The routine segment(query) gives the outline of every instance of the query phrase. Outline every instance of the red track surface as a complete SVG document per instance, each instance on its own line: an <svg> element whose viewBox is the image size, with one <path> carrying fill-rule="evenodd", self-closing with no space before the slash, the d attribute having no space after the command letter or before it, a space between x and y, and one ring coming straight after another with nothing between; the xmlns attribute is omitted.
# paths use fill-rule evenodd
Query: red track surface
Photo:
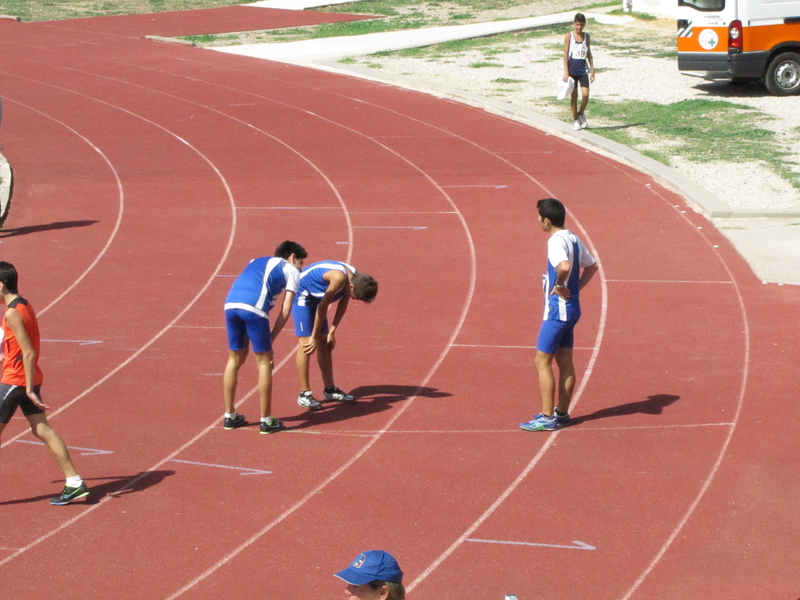
<svg viewBox="0 0 800 600"><path fill-rule="evenodd" d="M784 402L799 359L797 288L761 285L725 239L674 195L636 171L562 140L469 107L373 83L289 66L82 29L2 22L0 28L4 114L0 140L15 171L15 196L2 236L2 257L21 268L21 289L39 311L50 419L71 447L77 466L94 491L91 503L51 509L45 498L60 491L60 474L17 417L5 431L0 466L0 590L12 599L324 598L341 595L342 583L330 576L363 548L385 547L401 560L412 599L498 599L506 592L530 599L796 599L799 594L797 404ZM291 431L263 437L253 428L222 430L220 387L226 353L221 306L231 280L252 257L268 253L283 239L297 239L310 250L309 260L344 259L379 279L382 291L373 306L354 305L344 322L336 354L338 383L360 395L360 402L309 413L297 408L290 332L277 341L275 410ZM601 277L588 288L576 355L581 375L573 426L551 435L524 433L516 427L538 409L531 360L540 311L539 284L546 240L534 217L535 200L550 194L566 201L572 225L602 261ZM241 412L257 414L252 365L243 369Z"/></svg>

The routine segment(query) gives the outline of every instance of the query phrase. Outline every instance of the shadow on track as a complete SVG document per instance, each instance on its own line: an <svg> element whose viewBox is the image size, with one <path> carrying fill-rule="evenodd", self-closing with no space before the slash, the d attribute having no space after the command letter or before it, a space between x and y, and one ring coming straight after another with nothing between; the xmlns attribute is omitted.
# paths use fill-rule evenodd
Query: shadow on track
<svg viewBox="0 0 800 600"><path fill-rule="evenodd" d="M162 471L143 472L133 476L102 477L85 479L90 491L90 495L70 506L79 506L83 504L96 504L109 495L120 496L124 494L139 492L158 484L169 476L174 475L175 471L169 470L160 470ZM48 494L34 497L0 502L0 506L22 504L45 501L61 492L59 490ZM125 482L133 482L122 489L120 488ZM107 480L103 483L97 484L92 482Z"/></svg>
<svg viewBox="0 0 800 600"><path fill-rule="evenodd" d="M55 230L89 226L99 222L95 220L82 220L76 221L56 222L48 224L36 225L13 228L3 229L0 233L0 239L2 239L40 232Z"/></svg>
<svg viewBox="0 0 800 600"><path fill-rule="evenodd" d="M375 385L371 386L363 386L353 389L350 393L356 397L358 401L353 403L327 402L322 410L304 412L300 415L281 418L288 425L293 422L297 423L288 427L290 429L302 429L324 423L332 423L357 418L368 414L382 412L391 408L391 404L408 400L415 397L436 398L450 397L452 394L440 391L435 388L403 385Z"/></svg>
<svg viewBox="0 0 800 600"><path fill-rule="evenodd" d="M661 415L664 409L680 399L681 396L666 394L649 395L647 400L628 403L613 407L602 409L593 413L572 418L570 422L570 426L598 419L638 414Z"/></svg>

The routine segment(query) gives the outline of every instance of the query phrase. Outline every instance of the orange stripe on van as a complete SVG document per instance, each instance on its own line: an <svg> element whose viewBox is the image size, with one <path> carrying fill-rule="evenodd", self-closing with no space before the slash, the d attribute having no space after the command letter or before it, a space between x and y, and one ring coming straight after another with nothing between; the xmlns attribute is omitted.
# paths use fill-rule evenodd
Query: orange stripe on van
<svg viewBox="0 0 800 600"><path fill-rule="evenodd" d="M722 52L727 53L728 47L728 27L701 27L693 27L692 37L677 37L677 46L678 52L702 52L717 53ZM715 47L710 49L702 47L699 40L701 35L704 30L712 30L717 33L718 41Z"/></svg>
<svg viewBox="0 0 800 600"><path fill-rule="evenodd" d="M791 41L800 42L800 23L788 24L781 24L743 27L744 49L745 52L754 51L769 51L777 45L781 43Z"/></svg>

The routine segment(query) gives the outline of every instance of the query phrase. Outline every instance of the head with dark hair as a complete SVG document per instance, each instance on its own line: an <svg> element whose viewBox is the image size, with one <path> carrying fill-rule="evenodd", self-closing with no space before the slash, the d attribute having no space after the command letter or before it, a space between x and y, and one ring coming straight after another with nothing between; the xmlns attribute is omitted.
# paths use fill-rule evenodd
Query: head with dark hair
<svg viewBox="0 0 800 600"><path fill-rule="evenodd" d="M575 18L574 16L573 22L579 22L585 24L586 22L586 18L584 14L580 13L576 13Z"/></svg>
<svg viewBox="0 0 800 600"><path fill-rule="evenodd" d="M293 253L298 259L304 259L308 256L306 250L299 244L289 240L283 242L276 248L274 256L287 260Z"/></svg>
<svg viewBox="0 0 800 600"><path fill-rule="evenodd" d="M360 273L356 272L351 278L352 292L352 296L354 299L362 301L366 303L371 303L377 295L378 291L378 282L372 277L364 273Z"/></svg>
<svg viewBox="0 0 800 600"><path fill-rule="evenodd" d="M565 223L566 210L563 204L558 200L554 198L546 198L538 201L537 204L538 213L542 221L545 219L549 220L552 226L559 228L563 228Z"/></svg>
<svg viewBox="0 0 800 600"><path fill-rule="evenodd" d="M369 583L369 586L379 594L384 586L386 589L385 600L405 600L405 590L402 582L382 581L376 580Z"/></svg>
<svg viewBox="0 0 800 600"><path fill-rule="evenodd" d="M14 294L18 294L18 274L14 266L10 263L4 261L0 261L0 281L6 287L6 292Z"/></svg>

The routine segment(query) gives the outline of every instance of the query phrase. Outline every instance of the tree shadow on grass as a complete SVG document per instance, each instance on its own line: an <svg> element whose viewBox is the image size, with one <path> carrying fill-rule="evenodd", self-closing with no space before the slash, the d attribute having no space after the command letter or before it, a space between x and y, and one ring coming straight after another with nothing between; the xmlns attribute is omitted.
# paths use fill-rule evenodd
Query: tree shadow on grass
<svg viewBox="0 0 800 600"><path fill-rule="evenodd" d="M624 404L614 407L605 408L590 414L574 417L570 421L570 426L594 420L606 418L638 414L661 415L664 409L680 399L680 396L667 394L658 394L649 396L647 400L640 401Z"/></svg>
<svg viewBox="0 0 800 600"><path fill-rule="evenodd" d="M162 482L166 477L174 475L175 471L169 470L161 470L157 471L146 471L133 476L118 476L91 478L84 480L89 488L90 495L75 502L75 506L82 504L97 504L105 497L111 495L116 497L145 490ZM0 506L22 504L45 501L57 495L61 489L56 492L34 497L0 502ZM104 483L94 483L102 480Z"/></svg>
<svg viewBox="0 0 800 600"><path fill-rule="evenodd" d="M96 220L82 220L78 221L72 221L56 222L48 224L26 226L20 227L3 229L0 233L0 239L2 239L30 234L32 233L55 230L89 226L99 222Z"/></svg>
<svg viewBox="0 0 800 600"><path fill-rule="evenodd" d="M443 398L453 396L449 393L440 391L435 388L403 385L374 385L372 386L363 386L353 389L350 393L357 398L357 402L353 403L331 402L325 403L322 409L315 411L308 411L296 416L282 417L288 429L302 429L325 423L331 423L353 419L370 414L389 410L394 403L403 402L415 397L436 398Z"/></svg>

